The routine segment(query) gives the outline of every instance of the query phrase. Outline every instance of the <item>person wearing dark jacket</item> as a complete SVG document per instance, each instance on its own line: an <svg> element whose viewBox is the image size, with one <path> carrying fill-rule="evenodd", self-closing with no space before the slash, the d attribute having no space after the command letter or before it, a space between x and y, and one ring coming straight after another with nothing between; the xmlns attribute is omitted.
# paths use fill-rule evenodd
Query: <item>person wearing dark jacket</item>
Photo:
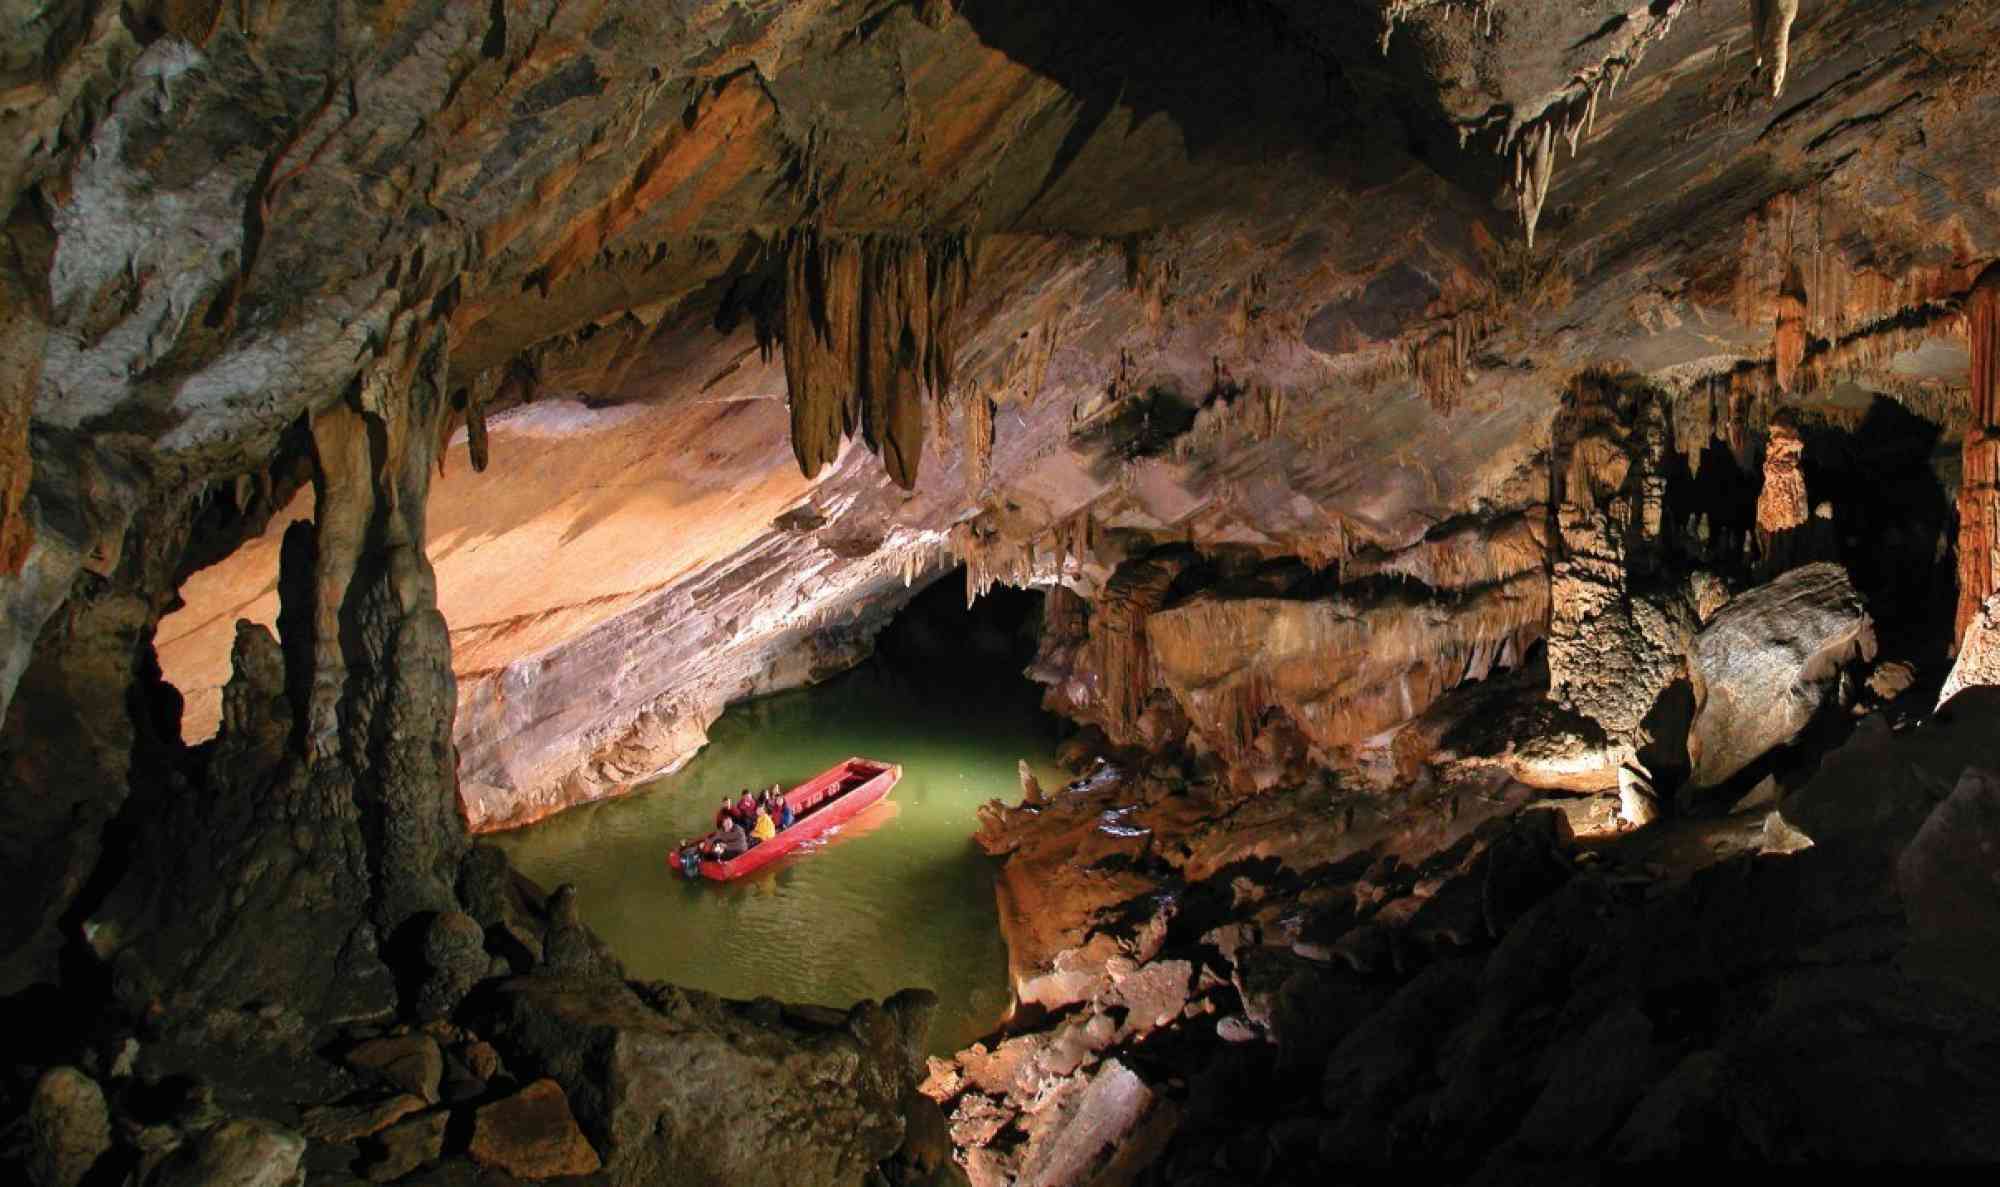
<svg viewBox="0 0 2000 1187"><path fill-rule="evenodd" d="M711 846L711 854L715 860L725 861L741 855L749 848L747 835L732 818L719 829Z"/></svg>
<svg viewBox="0 0 2000 1187"><path fill-rule="evenodd" d="M734 809L729 797L725 796L720 800L720 805L713 819L713 826L719 830L726 821L734 819Z"/></svg>

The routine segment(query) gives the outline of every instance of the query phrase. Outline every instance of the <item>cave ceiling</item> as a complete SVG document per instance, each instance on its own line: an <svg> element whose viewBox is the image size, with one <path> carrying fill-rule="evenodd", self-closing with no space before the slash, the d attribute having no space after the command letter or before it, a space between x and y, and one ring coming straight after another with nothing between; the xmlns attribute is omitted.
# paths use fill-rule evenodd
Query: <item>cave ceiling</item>
<svg viewBox="0 0 2000 1187"><path fill-rule="evenodd" d="M770 573L789 572L784 611L799 625L976 552L1004 571L993 552L1045 533L1119 533L1313 557L1408 548L1457 518L1517 510L1546 496L1535 467L1566 377L1588 366L1635 371L1684 392L1810 400L1853 386L1951 407L1967 365L1958 300L2000 249L2000 193L1987 132L2000 112L1999 11L1984 3L1354 0L1024 5L995 0L716 2L234 1L4 3L17 37L0 60L0 183L8 207L0 400L4 403L5 689L78 574L122 574L167 609L195 571L301 506L303 422L345 400L368 405L371 373L443 363L452 407L430 534L460 673L461 744L478 772L480 686L600 628L703 609L707 648L773 601ZM871 364L882 407L786 409L788 368L802 367L800 291L838 339L841 267L872 293L884 276L915 276L949 374ZM601 522L620 522L659 555L573 554L566 591L507 590ZM542 503L567 509L542 544L451 558L533 522ZM269 556L213 597L218 615L267 592ZM226 627L181 669L220 686Z"/></svg>

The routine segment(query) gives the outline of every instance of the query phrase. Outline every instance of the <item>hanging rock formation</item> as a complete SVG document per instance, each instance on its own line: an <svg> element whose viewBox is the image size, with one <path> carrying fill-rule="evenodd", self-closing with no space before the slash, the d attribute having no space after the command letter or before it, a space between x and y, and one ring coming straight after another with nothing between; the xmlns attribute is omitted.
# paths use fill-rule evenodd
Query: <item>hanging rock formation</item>
<svg viewBox="0 0 2000 1187"><path fill-rule="evenodd" d="M792 444L802 472L810 479L837 456L842 440L859 431L900 487L913 488L924 449L926 400L941 403L950 397L956 342L951 325L970 288L970 264L963 238L848 237L803 231L794 233L785 244L785 365L792 417Z"/></svg>

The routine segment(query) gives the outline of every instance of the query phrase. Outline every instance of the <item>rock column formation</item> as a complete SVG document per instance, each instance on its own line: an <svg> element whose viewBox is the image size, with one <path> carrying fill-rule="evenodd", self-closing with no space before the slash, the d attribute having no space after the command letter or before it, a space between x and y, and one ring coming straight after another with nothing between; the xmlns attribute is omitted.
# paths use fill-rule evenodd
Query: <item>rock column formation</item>
<svg viewBox="0 0 2000 1187"><path fill-rule="evenodd" d="M1556 535L1551 581L1549 660L1552 695L1601 725L1615 742L1635 742L1641 723L1665 688L1681 675L1694 618L1682 598L1653 588L1665 557L1665 460L1669 442L1663 396L1647 386L1600 373L1586 373L1574 381L1555 424L1550 480Z"/></svg>
<svg viewBox="0 0 2000 1187"><path fill-rule="evenodd" d="M1756 542L1758 550L1758 573L1768 578L1810 558L1802 555L1805 543L1803 535L1811 516L1800 461L1805 445L1795 429L1781 421L1773 424L1766 440L1763 481L1756 508Z"/></svg>
<svg viewBox="0 0 2000 1187"><path fill-rule="evenodd" d="M1959 594L1952 635L1959 640L1976 621L1983 603L2000 589L2000 264L1988 268L1976 282L1966 305L1971 337L1971 417L1964 436L1962 482L1958 503L1959 533L1958 542Z"/></svg>
<svg viewBox="0 0 2000 1187"><path fill-rule="evenodd" d="M458 909L454 883L468 841L458 805L449 642L422 542L425 501L445 406L443 334L407 327L384 359L364 373L349 399L315 416L311 436L318 519L293 525L284 542L279 645L262 627L239 626L221 733L197 785L158 804L159 825L138 838L125 874L85 926L93 948L117 970L119 993L134 1007L275 1000L312 1019L364 1016L394 1008L397 998L384 950L417 952L431 917Z"/></svg>

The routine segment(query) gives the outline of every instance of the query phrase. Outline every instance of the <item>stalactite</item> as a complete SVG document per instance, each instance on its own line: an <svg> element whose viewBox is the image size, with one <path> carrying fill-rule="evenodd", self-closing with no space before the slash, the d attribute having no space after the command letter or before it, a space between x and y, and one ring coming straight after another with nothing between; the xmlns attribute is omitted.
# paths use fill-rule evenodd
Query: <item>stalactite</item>
<svg viewBox="0 0 2000 1187"><path fill-rule="evenodd" d="M1448 414L1454 409L1465 385L1465 376L1474 347L1490 327L1490 319L1482 312L1466 312L1451 317L1449 325L1414 342L1408 349L1408 371L1439 414Z"/></svg>
<svg viewBox="0 0 2000 1187"><path fill-rule="evenodd" d="M907 490L915 485L927 428L924 400L945 400L951 386L954 346L951 324L969 289L969 259L962 239L951 237L906 238L887 236L847 238L801 230L786 243L785 353L794 450L804 474L811 478L838 454L841 440L859 430L897 483Z"/></svg>
<svg viewBox="0 0 2000 1187"><path fill-rule="evenodd" d="M1543 118L1529 128L1521 145L1517 147L1515 191L1518 214L1523 226L1527 243L1532 248L1553 172L1555 127L1552 119Z"/></svg>
<svg viewBox="0 0 2000 1187"><path fill-rule="evenodd" d="M1807 341L1807 306L1804 282L1795 264L1790 270L1778 298L1774 345L1775 379L1780 390L1792 391L1799 367L1805 356Z"/></svg>
<svg viewBox="0 0 2000 1187"><path fill-rule="evenodd" d="M977 499L989 481L991 474L991 458L994 436L993 403L983 391L974 393L966 402L963 415L964 446L966 461L966 494L968 498Z"/></svg>
<svg viewBox="0 0 2000 1187"><path fill-rule="evenodd" d="M1797 0L1749 0L1753 25L1753 38L1756 49L1756 64L1760 69L1768 66L1771 72L1770 90L1773 97L1781 95L1787 77L1789 62L1789 37L1800 6Z"/></svg>
<svg viewBox="0 0 2000 1187"><path fill-rule="evenodd" d="M468 436L468 447L471 464L474 472L485 472L489 463L489 442L484 402L481 398L479 390L476 386L468 390L465 413Z"/></svg>

